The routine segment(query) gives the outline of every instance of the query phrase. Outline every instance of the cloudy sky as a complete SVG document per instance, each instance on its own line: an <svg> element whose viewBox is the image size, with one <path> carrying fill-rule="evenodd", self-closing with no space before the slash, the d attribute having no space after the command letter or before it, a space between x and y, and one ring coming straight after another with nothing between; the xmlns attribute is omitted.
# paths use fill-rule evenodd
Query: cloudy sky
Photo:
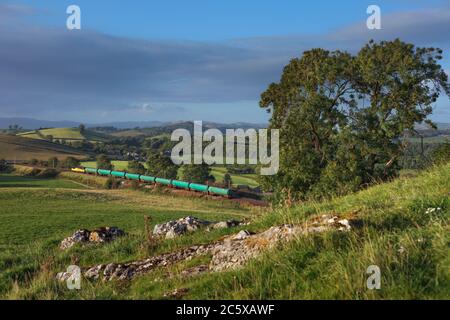
<svg viewBox="0 0 450 320"><path fill-rule="evenodd" d="M204 120L223 122L265 122L268 118L266 112L258 107L259 94L272 82L278 81L283 67L292 58L301 55L302 51L315 47L355 51L371 38L389 40L397 37L421 46L437 46L444 49L443 67L450 73L450 0L351 0L347 1L251 0L167 0L163 1L145 0L126 1L112 0L53 0L5 1L0 1L0 112L2 117L30 117L48 120L69 120L87 122ZM382 11L382 30L368 30L366 26L367 7L371 4L379 5ZM81 30L67 30L66 25L66 9L71 3L81 7ZM448 97L442 97L436 105L433 119L440 122L450 122L450 102Z"/></svg>

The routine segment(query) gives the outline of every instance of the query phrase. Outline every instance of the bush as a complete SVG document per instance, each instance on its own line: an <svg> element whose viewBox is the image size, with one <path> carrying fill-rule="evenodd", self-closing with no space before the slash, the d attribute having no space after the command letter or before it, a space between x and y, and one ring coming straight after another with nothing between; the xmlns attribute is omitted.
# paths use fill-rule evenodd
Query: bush
<svg viewBox="0 0 450 320"><path fill-rule="evenodd" d="M104 187L106 188L104 189L118 189L118 188L120 184L120 180L117 179L113 177L108 177L108 178L105 183Z"/></svg>
<svg viewBox="0 0 450 320"><path fill-rule="evenodd" d="M0 162L0 172L5 173L9 173L13 171L13 166L12 166L3 159L1 159Z"/></svg>
<svg viewBox="0 0 450 320"><path fill-rule="evenodd" d="M29 171L25 171L23 175L26 176L32 177L36 177L37 175L41 173L42 170L37 168L34 168Z"/></svg>
<svg viewBox="0 0 450 320"><path fill-rule="evenodd" d="M41 171L36 175L36 177L41 178L54 178L58 176L59 172L58 170L52 169L45 169Z"/></svg>
<svg viewBox="0 0 450 320"><path fill-rule="evenodd" d="M109 170L113 170L114 168L114 166L112 164L110 159L104 154L100 154L97 158L97 168L100 169Z"/></svg>
<svg viewBox="0 0 450 320"><path fill-rule="evenodd" d="M80 161L77 159L73 157L67 157L63 162L63 167L68 168L72 168L80 166Z"/></svg>
<svg viewBox="0 0 450 320"><path fill-rule="evenodd" d="M444 164L450 161L450 142L447 141L439 146L440 147L436 148L432 154L432 159L433 163L437 165Z"/></svg>
<svg viewBox="0 0 450 320"><path fill-rule="evenodd" d="M145 174L146 170L144 165L138 161L129 161L128 163L128 167L127 172L137 174Z"/></svg>

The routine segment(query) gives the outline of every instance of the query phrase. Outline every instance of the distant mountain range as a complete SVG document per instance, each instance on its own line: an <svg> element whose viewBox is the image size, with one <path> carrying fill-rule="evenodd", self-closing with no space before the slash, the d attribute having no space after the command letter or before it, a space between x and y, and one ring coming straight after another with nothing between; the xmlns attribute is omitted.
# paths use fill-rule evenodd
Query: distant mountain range
<svg viewBox="0 0 450 320"><path fill-rule="evenodd" d="M24 129L28 129L32 130L42 128L67 128L79 126L80 122L70 121L64 121L40 120L31 118L9 117L0 117L0 129L6 129L11 125L16 125L16 124ZM170 126L175 126L179 124L183 125L191 121L175 121L171 122L153 121L125 121L121 122L95 123L84 123L85 126L89 128L102 127L113 127L119 129L132 129L137 127L142 128L152 128ZM250 128L263 128L267 127L267 124L261 123L235 122L236 123L219 123L207 121L203 121L203 128L241 128L245 129ZM450 123L436 123L439 130L450 130ZM419 124L415 126L417 130L426 130L430 128L425 124Z"/></svg>
<svg viewBox="0 0 450 320"><path fill-rule="evenodd" d="M61 121L41 120L30 118L8 117L0 117L0 129L6 129L11 125L17 125L23 128L32 130L42 128L56 128L77 127L81 122L67 121ZM130 129L138 127L143 128L161 127L171 125L175 125L178 123L186 123L183 121L170 122L152 121L125 121L123 122L93 123L84 123L85 126L89 128L100 127L114 127L118 129ZM242 122L227 124L223 124L205 121L202 123L206 127L223 127L229 125L230 128L263 128L267 126L267 124L257 124Z"/></svg>

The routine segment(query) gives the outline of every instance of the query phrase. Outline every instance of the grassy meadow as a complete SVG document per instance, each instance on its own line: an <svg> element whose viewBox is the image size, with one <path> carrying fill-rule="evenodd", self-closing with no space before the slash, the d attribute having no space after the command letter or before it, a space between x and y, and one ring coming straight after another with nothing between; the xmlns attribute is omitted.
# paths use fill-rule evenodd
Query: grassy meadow
<svg viewBox="0 0 450 320"><path fill-rule="evenodd" d="M82 134L78 128L49 128L47 129L42 129L25 132L18 134L18 136L35 139L46 139L47 136L51 136L55 139L63 139L67 141L87 140L93 142L102 141L106 141L109 139L107 136L92 130L85 130Z"/></svg>
<svg viewBox="0 0 450 320"><path fill-rule="evenodd" d="M56 157L60 159L64 159L70 156L81 159L87 158L86 154L79 150L68 146L50 142L45 140L33 139L19 136L0 134L0 159L15 160L29 160L33 158L40 160L47 160L51 157Z"/></svg>
<svg viewBox="0 0 450 320"><path fill-rule="evenodd" d="M414 177L404 177L351 195L322 202L308 202L281 209L252 209L227 200L202 199L128 190L75 189L68 185L56 187L48 180L39 187L0 187L0 216L2 220L0 227L0 297L26 299L162 299L165 292L180 288L188 288L186 299L425 299L439 298L447 299L450 286L449 221L450 164L419 173ZM84 267L100 263L125 262L195 244L207 243L244 228L257 232L282 223L302 223L308 218L326 213L354 216L361 224L348 233L333 232L303 236L252 261L239 270L217 273L208 273L192 278L183 277L181 273L186 268L209 262L210 257L199 258L138 277L129 282L82 281L82 290L72 291L54 280L56 273L75 263ZM212 220L252 217L254 221L248 226L210 232L197 232L172 240L162 240L155 249L147 248L144 231L144 215L151 215L153 224L189 215ZM59 242L78 228L93 228L104 225L114 225L124 229L129 235L112 243L82 247L76 246L64 252L58 249ZM375 264L381 268L381 290L370 290L366 288L367 267ZM18 178L3 174L1 181L6 185L16 183ZM164 275L170 270L177 276L168 278Z"/></svg>

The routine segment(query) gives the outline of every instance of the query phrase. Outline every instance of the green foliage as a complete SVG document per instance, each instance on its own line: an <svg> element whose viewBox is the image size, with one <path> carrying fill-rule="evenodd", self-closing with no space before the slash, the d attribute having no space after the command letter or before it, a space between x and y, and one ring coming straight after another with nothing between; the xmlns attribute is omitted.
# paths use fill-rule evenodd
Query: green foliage
<svg viewBox="0 0 450 320"><path fill-rule="evenodd" d="M48 166L52 168L56 168L58 166L59 162L58 158L56 157L50 157L48 160Z"/></svg>
<svg viewBox="0 0 450 320"><path fill-rule="evenodd" d="M131 173L140 174L145 174L146 170L145 166L141 163L138 161L133 160L133 161L128 161L127 172Z"/></svg>
<svg viewBox="0 0 450 320"><path fill-rule="evenodd" d="M176 179L177 176L178 166L173 163L171 159L163 154L159 153L149 153L147 161L147 166L148 170L147 173L152 176L164 178L169 179Z"/></svg>
<svg viewBox="0 0 450 320"><path fill-rule="evenodd" d="M68 168L74 168L80 166L80 162L77 158L71 157L67 157L63 162L63 167Z"/></svg>
<svg viewBox="0 0 450 320"><path fill-rule="evenodd" d="M228 173L226 173L223 178L223 183L226 187L230 188L231 187L233 182L232 181L231 175Z"/></svg>
<svg viewBox="0 0 450 320"><path fill-rule="evenodd" d="M0 159L0 172L3 173L9 173L13 171L13 167L3 159Z"/></svg>
<svg viewBox="0 0 450 320"><path fill-rule="evenodd" d="M106 189L118 189L120 185L120 180L110 176L110 178L109 176L105 182L104 187Z"/></svg>
<svg viewBox="0 0 450 320"><path fill-rule="evenodd" d="M415 123L426 121L432 110L431 106L442 92L450 94L447 76L437 61L441 59L442 50L433 48L416 48L410 44L396 40L389 42L370 42L355 55L339 51L331 52L321 49L306 51L301 58L293 59L284 69L280 82L271 84L261 96L260 106L272 113L270 128L280 128L280 170L276 176L262 177L261 184L266 190L275 190L275 200L289 196L296 198L319 197L344 194L376 182L390 179L398 174L398 161L405 147L400 138L406 130L413 131Z"/></svg>
<svg viewBox="0 0 450 320"><path fill-rule="evenodd" d="M432 157L434 164L440 165L441 164L445 164L449 162L450 160L450 142L447 142L442 144L433 151Z"/></svg>
<svg viewBox="0 0 450 320"><path fill-rule="evenodd" d="M110 159L104 154L100 154L97 158L97 167L98 169L113 170L114 166L112 164Z"/></svg>
<svg viewBox="0 0 450 320"><path fill-rule="evenodd" d="M189 164L191 165L184 165L182 168L182 180L197 183L204 183L209 180L211 180L211 171L210 167L206 164L197 165L193 164Z"/></svg>
<svg viewBox="0 0 450 320"><path fill-rule="evenodd" d="M47 168L42 170L35 175L38 178L54 178L58 176L59 172L59 171L52 168Z"/></svg>
<svg viewBox="0 0 450 320"><path fill-rule="evenodd" d="M30 164L34 166L39 164L39 160L35 158L34 158L30 160Z"/></svg>

